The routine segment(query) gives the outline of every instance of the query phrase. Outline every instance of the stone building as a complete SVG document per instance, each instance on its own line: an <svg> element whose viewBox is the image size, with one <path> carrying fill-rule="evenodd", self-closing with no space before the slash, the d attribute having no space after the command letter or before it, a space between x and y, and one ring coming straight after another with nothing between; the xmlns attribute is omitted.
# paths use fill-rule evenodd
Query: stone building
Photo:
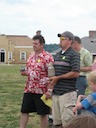
<svg viewBox="0 0 96 128"><path fill-rule="evenodd" d="M1 34L0 37L0 63L2 63L9 64L7 63L14 64L21 64L26 63L26 60L31 52L33 51L33 47L32 44L33 46L32 42L33 43L32 39L27 36L23 35L24 36L20 35L9 35Z"/></svg>

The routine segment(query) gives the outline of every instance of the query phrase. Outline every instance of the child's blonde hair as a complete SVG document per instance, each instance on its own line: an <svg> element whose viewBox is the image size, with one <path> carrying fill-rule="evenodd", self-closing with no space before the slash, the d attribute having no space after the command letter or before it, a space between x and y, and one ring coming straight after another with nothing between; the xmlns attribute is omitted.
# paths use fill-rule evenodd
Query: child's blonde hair
<svg viewBox="0 0 96 128"><path fill-rule="evenodd" d="M90 82L94 82L92 83L96 84L96 70L95 70L91 72L90 72L87 77L88 82L90 85Z"/></svg>

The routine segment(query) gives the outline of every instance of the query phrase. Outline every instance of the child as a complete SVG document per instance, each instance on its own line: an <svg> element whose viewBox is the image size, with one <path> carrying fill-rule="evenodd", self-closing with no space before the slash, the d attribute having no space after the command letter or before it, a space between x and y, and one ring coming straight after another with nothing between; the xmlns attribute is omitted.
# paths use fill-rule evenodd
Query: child
<svg viewBox="0 0 96 128"><path fill-rule="evenodd" d="M92 71L87 77L88 83L89 81L90 88L92 92L91 94L86 97L83 95L79 95L78 97L76 106L73 108L73 112L75 113L78 111L76 110L81 110L81 115L92 115L96 117L96 70L94 71Z"/></svg>

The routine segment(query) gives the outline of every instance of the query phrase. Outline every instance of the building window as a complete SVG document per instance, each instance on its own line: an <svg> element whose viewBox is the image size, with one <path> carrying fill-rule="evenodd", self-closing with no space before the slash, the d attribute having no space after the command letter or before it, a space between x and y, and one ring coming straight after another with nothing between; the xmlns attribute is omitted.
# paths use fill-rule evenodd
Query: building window
<svg viewBox="0 0 96 128"><path fill-rule="evenodd" d="M12 60L12 52L8 52L8 60Z"/></svg>
<svg viewBox="0 0 96 128"><path fill-rule="evenodd" d="M26 60L26 52L20 52L20 60Z"/></svg>

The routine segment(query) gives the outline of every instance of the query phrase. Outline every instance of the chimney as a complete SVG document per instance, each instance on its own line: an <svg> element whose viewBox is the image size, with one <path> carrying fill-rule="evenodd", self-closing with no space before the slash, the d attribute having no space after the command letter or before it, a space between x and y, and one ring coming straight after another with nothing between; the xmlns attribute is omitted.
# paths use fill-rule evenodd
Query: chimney
<svg viewBox="0 0 96 128"><path fill-rule="evenodd" d="M96 38L96 31L89 31L89 37Z"/></svg>

